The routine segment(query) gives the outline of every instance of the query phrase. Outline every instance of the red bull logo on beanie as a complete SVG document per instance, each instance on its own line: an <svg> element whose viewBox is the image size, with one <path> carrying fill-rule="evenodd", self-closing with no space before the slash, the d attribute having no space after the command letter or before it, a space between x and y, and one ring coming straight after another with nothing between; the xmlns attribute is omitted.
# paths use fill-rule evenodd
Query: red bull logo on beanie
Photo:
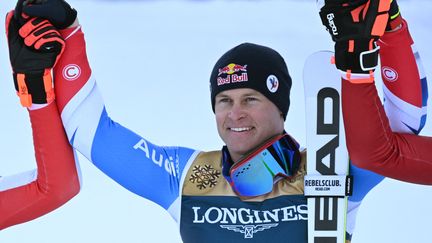
<svg viewBox="0 0 432 243"><path fill-rule="evenodd" d="M236 73L241 71L243 72L247 72L247 65L240 65L232 63L224 67L219 69L219 73L218 76L222 75L223 74L227 74L232 75L230 74Z"/></svg>
<svg viewBox="0 0 432 243"><path fill-rule="evenodd" d="M247 65L241 65L232 63L222 68L219 68L218 72L219 71L217 79L217 84L218 86L231 83L248 81L247 69ZM226 77L221 77L221 75L226 75Z"/></svg>

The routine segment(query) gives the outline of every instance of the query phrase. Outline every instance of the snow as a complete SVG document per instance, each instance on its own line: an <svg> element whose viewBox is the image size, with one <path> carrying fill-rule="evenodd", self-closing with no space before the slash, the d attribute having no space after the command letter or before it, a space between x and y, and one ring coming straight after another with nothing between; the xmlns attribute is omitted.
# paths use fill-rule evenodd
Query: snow
<svg viewBox="0 0 432 243"><path fill-rule="evenodd" d="M178 145L205 150L219 149L223 144L217 134L214 118L210 104L208 79L213 65L224 52L241 42L253 42L269 46L277 50L285 57L293 82L290 109L285 129L301 142L305 143L305 118L302 78L302 66L307 56L315 51L332 48L332 44L319 19L314 1L150 1L96 1L70 0L71 5L77 9L86 36L89 60L110 114L114 119L157 144L164 145ZM155 204L124 189L100 172L91 163L80 157L84 183L80 194L61 208L45 216L27 223L9 228L0 233L0 243L30 242L34 243L119 242L181 242L177 225L166 212ZM389 242L393 243L412 242L430 242L428 231L430 227L432 188L387 179L368 194L359 211L356 231L352 242ZM0 37L0 101L4 114L0 120L0 153L3 159L0 163L0 175L7 175L35 168L30 127L26 111L20 106L14 91L5 37L2 33ZM432 71L432 49L428 47L432 42L430 14L432 10L432 3L426 0L420 1L399 0L403 16L407 19L429 79ZM0 1L0 12L4 14L15 5L14 1ZM429 118L422 134L432 135L431 123ZM4 27L2 23L0 31L4 33Z"/></svg>

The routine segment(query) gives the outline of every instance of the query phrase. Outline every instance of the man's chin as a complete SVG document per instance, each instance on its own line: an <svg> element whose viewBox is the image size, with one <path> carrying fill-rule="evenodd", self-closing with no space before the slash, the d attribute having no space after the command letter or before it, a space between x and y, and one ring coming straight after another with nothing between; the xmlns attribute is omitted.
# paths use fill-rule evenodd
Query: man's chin
<svg viewBox="0 0 432 243"><path fill-rule="evenodd" d="M237 157L239 159L244 157L252 152L256 149L256 146L251 146L253 145L245 146L244 144L241 146L237 146L233 145L229 146L227 145L231 155L236 155L233 157Z"/></svg>

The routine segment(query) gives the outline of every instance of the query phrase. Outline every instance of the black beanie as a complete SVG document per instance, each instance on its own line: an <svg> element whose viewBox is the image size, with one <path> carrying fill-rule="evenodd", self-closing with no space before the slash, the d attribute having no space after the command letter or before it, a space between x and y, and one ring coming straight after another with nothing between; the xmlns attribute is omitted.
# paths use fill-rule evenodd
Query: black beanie
<svg viewBox="0 0 432 243"><path fill-rule="evenodd" d="M284 120L286 119L290 103L289 97L291 86L291 81L285 61L279 53L272 49L267 47L249 43L243 43L226 52L216 63L212 71L210 79L211 98L213 113L215 110L215 96L222 91L240 88L251 88L261 93L277 106L282 113Z"/></svg>

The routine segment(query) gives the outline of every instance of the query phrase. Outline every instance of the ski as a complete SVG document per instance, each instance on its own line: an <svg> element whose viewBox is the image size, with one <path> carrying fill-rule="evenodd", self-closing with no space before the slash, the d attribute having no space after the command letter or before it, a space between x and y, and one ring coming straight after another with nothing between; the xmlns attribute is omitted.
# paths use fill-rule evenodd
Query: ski
<svg viewBox="0 0 432 243"><path fill-rule="evenodd" d="M305 194L308 205L308 243L345 243L346 218L347 206L347 197L351 192L352 185L351 177L348 177L349 159L345 143L340 96L341 92L341 79L340 74L335 65L331 64L331 59L334 54L329 51L319 51L309 56L304 64L303 77L305 98L306 116L307 175L305 177Z"/></svg>

